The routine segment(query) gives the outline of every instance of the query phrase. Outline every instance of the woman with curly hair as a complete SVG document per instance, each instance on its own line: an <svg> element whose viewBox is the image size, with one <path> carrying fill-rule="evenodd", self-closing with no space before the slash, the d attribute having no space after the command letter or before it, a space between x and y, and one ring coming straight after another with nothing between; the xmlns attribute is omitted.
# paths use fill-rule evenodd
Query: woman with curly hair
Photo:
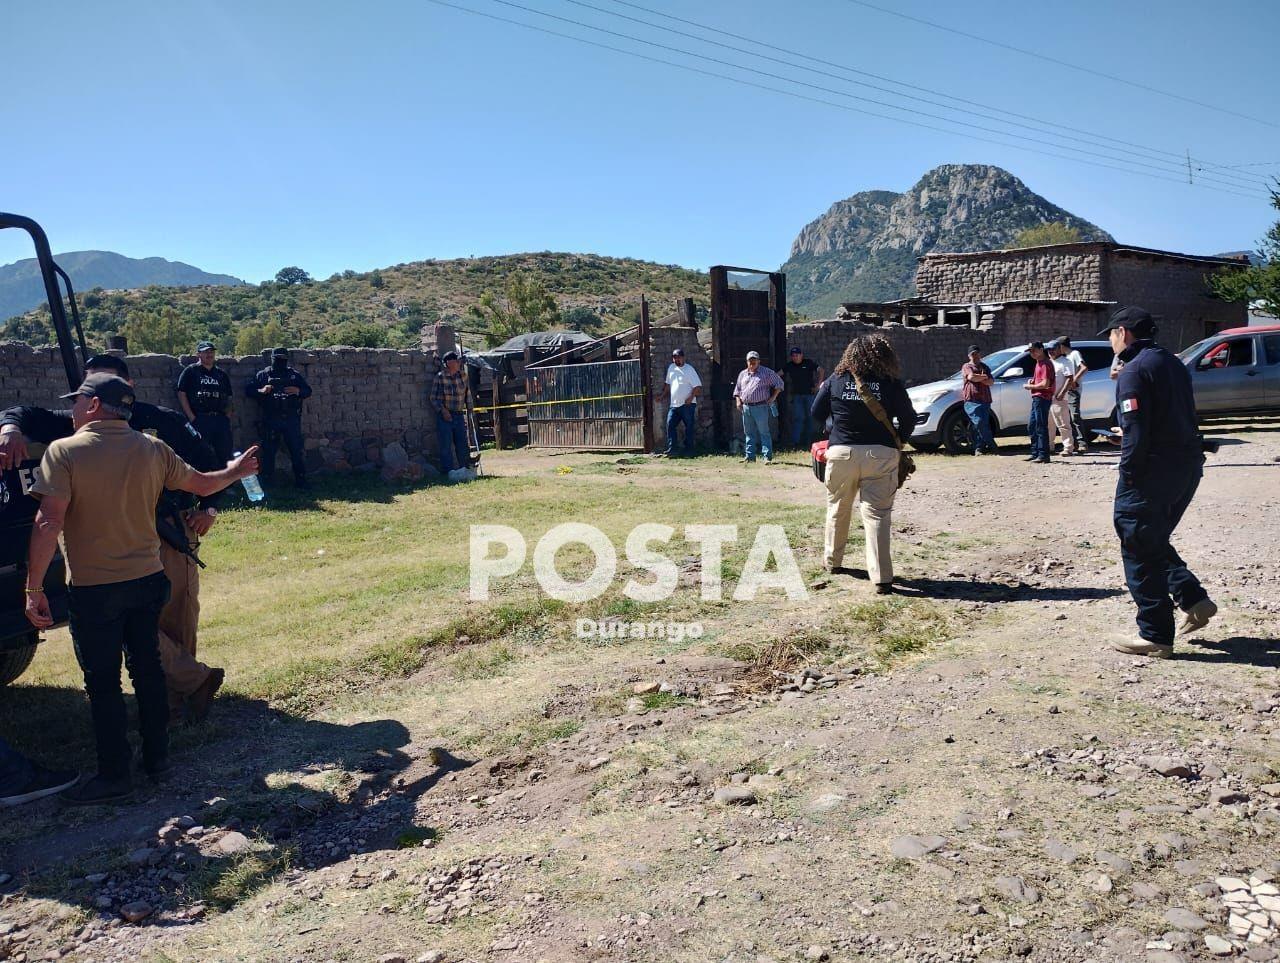
<svg viewBox="0 0 1280 963"><path fill-rule="evenodd" d="M849 343L832 375L821 385L810 412L819 425L832 418L825 476L828 502L825 530L824 561L829 572L842 568L853 504L858 500L864 527L868 573L880 595L892 592L893 570L890 549L891 513L898 485L899 444L910 437L917 419L901 377L899 360L888 338L876 332ZM883 423L887 419L897 423L893 431Z"/></svg>

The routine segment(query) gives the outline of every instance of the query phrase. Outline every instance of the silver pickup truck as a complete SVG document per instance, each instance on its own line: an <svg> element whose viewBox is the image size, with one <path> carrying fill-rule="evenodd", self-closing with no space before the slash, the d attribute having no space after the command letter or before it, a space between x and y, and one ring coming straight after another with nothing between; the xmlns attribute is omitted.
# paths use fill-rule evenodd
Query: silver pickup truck
<svg viewBox="0 0 1280 963"><path fill-rule="evenodd" d="M1200 416L1266 411L1280 411L1280 325L1230 328L1187 348L1178 355L1190 370L1195 394L1197 411Z"/></svg>

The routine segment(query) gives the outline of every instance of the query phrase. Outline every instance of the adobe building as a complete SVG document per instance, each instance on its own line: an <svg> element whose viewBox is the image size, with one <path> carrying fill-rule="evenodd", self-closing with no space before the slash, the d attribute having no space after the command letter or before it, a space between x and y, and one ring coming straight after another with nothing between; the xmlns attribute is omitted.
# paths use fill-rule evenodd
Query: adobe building
<svg viewBox="0 0 1280 963"><path fill-rule="evenodd" d="M996 322L996 312L1016 305L1020 325L1034 326L1038 318L1049 317L1060 327L1075 313L1087 329L1058 330L1076 336L1097 332L1098 326L1091 327L1100 307L1144 306L1159 321L1162 344L1178 350L1224 328L1247 324L1247 304L1222 301L1212 294L1207 278L1217 271L1245 266L1244 259L1196 256L1105 242L1084 242L1013 250L973 253L935 253L920 257L916 278L918 300L938 304L978 306Z"/></svg>
<svg viewBox="0 0 1280 963"><path fill-rule="evenodd" d="M881 303L845 302L836 319L791 325L787 336L829 372L850 339L875 328L890 338L899 354L907 381L917 383L943 377L959 368L968 344L977 343L983 352L1064 335L1077 339L1092 339L1117 308L1136 305L1146 308L1158 319L1161 343L1176 351L1225 328L1247 324L1247 305L1219 300L1210 292L1208 277L1217 271L1245 267L1244 259L1195 256L1104 242L1082 242L1021 249L971 253L933 253L919 257L916 297Z"/></svg>

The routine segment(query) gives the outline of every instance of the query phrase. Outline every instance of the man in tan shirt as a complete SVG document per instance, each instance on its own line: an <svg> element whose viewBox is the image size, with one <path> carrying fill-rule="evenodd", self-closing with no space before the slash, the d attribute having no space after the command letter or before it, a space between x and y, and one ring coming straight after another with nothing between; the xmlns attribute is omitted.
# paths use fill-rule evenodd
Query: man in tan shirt
<svg viewBox="0 0 1280 963"><path fill-rule="evenodd" d="M69 618L76 654L84 675L97 746L98 774L62 796L70 804L100 804L124 801L132 796L131 754L120 674L123 653L138 703L143 768L155 780L169 771L166 686L158 650L158 617L170 591L160 558L154 511L159 494L165 487L207 496L258 470L254 447L218 472L200 473L188 466L164 443L128 427L134 393L124 378L95 372L71 395L74 435L49 444L31 492L42 499L31 534L27 579L27 617L37 629L50 626L53 618L41 587L61 533L70 577Z"/></svg>

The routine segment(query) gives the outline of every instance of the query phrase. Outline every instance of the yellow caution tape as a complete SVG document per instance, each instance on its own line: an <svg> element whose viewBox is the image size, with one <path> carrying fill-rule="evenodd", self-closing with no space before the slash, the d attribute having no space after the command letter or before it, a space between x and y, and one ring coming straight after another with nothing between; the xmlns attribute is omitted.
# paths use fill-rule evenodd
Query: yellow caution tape
<svg viewBox="0 0 1280 963"><path fill-rule="evenodd" d="M529 407L537 405L572 404L603 400L610 400L628 398L643 397L643 392L617 395L542 401L527 401L510 404L494 406L474 406L473 411L493 411L503 409Z"/></svg>

